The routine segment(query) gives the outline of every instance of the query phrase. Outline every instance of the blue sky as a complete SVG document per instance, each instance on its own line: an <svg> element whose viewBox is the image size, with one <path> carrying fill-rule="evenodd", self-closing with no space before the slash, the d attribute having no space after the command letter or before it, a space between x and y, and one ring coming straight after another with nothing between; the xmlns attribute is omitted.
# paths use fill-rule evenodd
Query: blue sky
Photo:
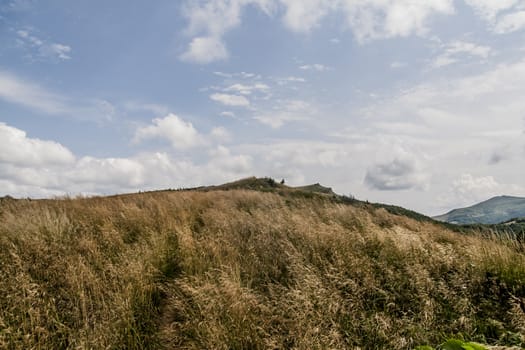
<svg viewBox="0 0 525 350"><path fill-rule="evenodd" d="M333 187L336 192L364 199L401 205L430 215L502 194L525 196L525 0L214 0L192 1L61 1L1 0L0 5L0 195L47 197L68 194L106 194L222 183L251 175L284 178L290 186L318 182Z"/></svg>

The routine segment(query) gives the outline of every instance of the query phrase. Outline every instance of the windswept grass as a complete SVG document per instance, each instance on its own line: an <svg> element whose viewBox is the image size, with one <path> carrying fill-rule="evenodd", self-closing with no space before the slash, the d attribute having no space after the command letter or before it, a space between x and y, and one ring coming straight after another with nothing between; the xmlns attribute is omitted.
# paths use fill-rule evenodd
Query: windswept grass
<svg viewBox="0 0 525 350"><path fill-rule="evenodd" d="M431 223L393 214L382 208L372 209L335 202L321 196L302 196L241 190L200 192L196 191L160 192L102 198L47 200L1 200L0 208L0 348L13 349L281 349L411 349L423 344L435 346L453 338L489 344L522 345L525 328L525 256L520 243L512 240L461 235Z"/></svg>

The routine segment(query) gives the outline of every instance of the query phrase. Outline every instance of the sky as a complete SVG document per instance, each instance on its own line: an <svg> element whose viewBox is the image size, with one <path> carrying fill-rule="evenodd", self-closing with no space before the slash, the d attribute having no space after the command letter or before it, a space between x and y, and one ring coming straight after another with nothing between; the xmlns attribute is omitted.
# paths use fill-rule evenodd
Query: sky
<svg viewBox="0 0 525 350"><path fill-rule="evenodd" d="M339 193L370 201L397 204L432 216L499 195L525 196L525 0L190 0L186 1L0 0L0 196L43 198L70 195L97 195L218 184L250 176L269 176L295 186L319 182Z"/></svg>

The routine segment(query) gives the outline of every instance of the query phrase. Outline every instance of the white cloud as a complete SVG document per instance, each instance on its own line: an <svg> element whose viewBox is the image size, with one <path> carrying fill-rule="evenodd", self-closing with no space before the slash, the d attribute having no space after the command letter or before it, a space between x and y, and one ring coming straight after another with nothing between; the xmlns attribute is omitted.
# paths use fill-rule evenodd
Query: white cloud
<svg viewBox="0 0 525 350"><path fill-rule="evenodd" d="M212 73L220 77L225 78L229 78L233 77L233 75L229 73L219 72L221 71L216 71Z"/></svg>
<svg viewBox="0 0 525 350"><path fill-rule="evenodd" d="M192 40L187 51L183 53L180 57L181 60L191 62L203 64L207 64L214 61L223 60L228 58L228 52L221 39L214 37L197 37L192 39Z"/></svg>
<svg viewBox="0 0 525 350"><path fill-rule="evenodd" d="M218 147L210 152L211 160L209 164L210 168L216 167L216 169L226 170L234 174L248 174L252 168L252 157L245 155L232 155L230 150L224 146L220 145Z"/></svg>
<svg viewBox="0 0 525 350"><path fill-rule="evenodd" d="M232 85L222 90L228 92L233 92L238 93L242 95L250 95L255 91L260 91L264 92L269 90L269 86L265 84L261 83L259 83L251 85L246 85L237 83Z"/></svg>
<svg viewBox="0 0 525 350"><path fill-rule="evenodd" d="M265 161L277 167L277 168L294 166L295 168L312 166L315 167L344 167L348 158L352 153L352 149L349 145L334 143L305 140L283 140L264 147L260 147L257 151L261 154Z"/></svg>
<svg viewBox="0 0 525 350"><path fill-rule="evenodd" d="M488 22L495 33L504 34L516 31L525 28L525 14L523 1L518 0L465 0L474 10L480 17Z"/></svg>
<svg viewBox="0 0 525 350"><path fill-rule="evenodd" d="M72 59L69 55L71 51L71 46L55 43L54 43L47 46L42 47L40 51L43 55L48 56L55 56L59 58L60 59L65 60Z"/></svg>
<svg viewBox="0 0 525 350"><path fill-rule="evenodd" d="M250 105L250 101L245 97L241 95L226 94L220 93L215 93L211 95L210 96L211 101L212 100L220 103L227 106L231 106L246 107Z"/></svg>
<svg viewBox="0 0 525 350"><path fill-rule="evenodd" d="M488 199L492 197L509 194L524 193L524 188L515 184L504 184L497 181L492 175L482 176L476 176L469 173L463 173L453 181L451 191L441 196L439 200L447 203L451 203L450 207L457 207L474 204Z"/></svg>
<svg viewBox="0 0 525 350"><path fill-rule="evenodd" d="M123 158L96 158L87 156L82 158L74 165L76 166L66 173L69 182L74 182L75 185L83 189L95 192L102 191L110 191L114 188L136 188L145 182L145 170L142 164L136 160Z"/></svg>
<svg viewBox="0 0 525 350"><path fill-rule="evenodd" d="M513 32L521 29L525 28L525 11L521 11L509 14L508 14L500 18L494 28L494 32L501 34Z"/></svg>
<svg viewBox="0 0 525 350"><path fill-rule="evenodd" d="M156 115L165 115L169 113L169 109L167 106L153 103L146 103L135 101L128 101L123 104L124 109L128 111L137 111L142 112L146 111L152 113Z"/></svg>
<svg viewBox="0 0 525 350"><path fill-rule="evenodd" d="M65 165L73 163L75 159L73 155L69 150L58 143L50 141L28 138L25 132L19 129L9 126L4 123L0 122L0 138L2 141L2 147L0 147L0 163L7 163L18 166L35 165Z"/></svg>
<svg viewBox="0 0 525 350"><path fill-rule="evenodd" d="M66 99L59 95L48 91L34 83L25 81L7 72L0 71L0 98L13 103L24 105L24 106L51 114L64 114L70 111L71 109L67 104Z"/></svg>
<svg viewBox="0 0 525 350"><path fill-rule="evenodd" d="M455 12L453 0L433 0L423 1L401 0L368 0L364 1L342 0L342 6L346 14L347 24L352 30L356 38L360 43L368 40L389 38L396 37L406 37L410 35L424 35L428 31L427 22L435 15L451 15Z"/></svg>
<svg viewBox="0 0 525 350"><path fill-rule="evenodd" d="M455 41L443 46L444 52L434 59L432 63L432 67L439 68L456 62L465 56L474 57L485 59L489 56L492 50L490 47L463 41Z"/></svg>
<svg viewBox="0 0 525 350"><path fill-rule="evenodd" d="M496 182L493 176L475 177L470 174L465 174L461 175L458 179L453 182L453 186L454 190L462 195L471 194L475 191L478 196L480 191L486 193L493 192L498 189L500 185Z"/></svg>
<svg viewBox="0 0 525 350"><path fill-rule="evenodd" d="M254 119L261 123L269 126L275 129L281 128L285 124L290 122L307 120L314 110L311 105L304 101L300 100L283 100L273 110L254 116Z"/></svg>
<svg viewBox="0 0 525 350"><path fill-rule="evenodd" d="M396 92L391 96L380 96L358 112L352 122L356 133L350 142L370 145L379 140L402 140L405 149L420 151L417 157L424 172L431 175L426 191L441 199L434 204L428 203L429 212L437 213L487 198L487 192L480 191L480 196L468 197L464 192L451 190L460 173L472 174L474 178L492 176L500 185L491 194L523 194L523 190L511 184L522 184L522 175L511 170L515 160L493 165L502 160L501 147L507 145L513 153L504 152L502 156L517 156L523 145L525 100L521 97L525 87L525 60L490 67L485 66L484 71L454 78L449 77L430 79L420 84ZM391 163L396 156L377 160L379 165L392 165L383 169L370 169L372 175L396 168ZM383 154L384 150L376 151L370 149L362 153L374 159ZM422 195L412 194L414 208L421 207ZM385 201L389 192L384 192L379 200ZM388 185L388 176L383 183ZM391 198L395 203L399 199ZM376 176L376 180L384 179ZM400 185L394 182L392 186Z"/></svg>
<svg viewBox="0 0 525 350"><path fill-rule="evenodd" d="M331 70L331 68L322 64L310 64L306 65L302 65L298 67L302 70L313 70L321 72Z"/></svg>
<svg viewBox="0 0 525 350"><path fill-rule="evenodd" d="M280 0L281 2L286 8L285 14L283 20L286 26L292 30L298 32L308 32L319 25L321 19L330 11L337 7L337 1L317 0Z"/></svg>
<svg viewBox="0 0 525 350"><path fill-rule="evenodd" d="M390 64L390 67L394 69L403 68L407 66L408 64L405 62L404 62L395 61Z"/></svg>
<svg viewBox="0 0 525 350"><path fill-rule="evenodd" d="M177 159L164 152L141 153L127 158L100 158L89 156L77 158L65 147L53 141L45 141L27 137L26 133L22 130L0 123L0 136L2 143L0 150L0 196L8 194L17 197L35 196L44 197L67 194L105 194L129 192L141 190L185 187L224 182L252 174L252 156L241 154L235 154L223 146L217 146L201 164L183 159ZM172 130L174 125L165 125L171 123L187 131L193 129L186 123L182 122L178 124L171 119L156 122L156 127L167 127ZM211 135L224 137L228 134L225 129L217 128L211 131ZM146 130L146 138L154 134ZM164 137L163 133L156 136Z"/></svg>
<svg viewBox="0 0 525 350"><path fill-rule="evenodd" d="M221 116L231 118L235 118L235 113L234 113L230 111L224 111L220 113Z"/></svg>
<svg viewBox="0 0 525 350"><path fill-rule="evenodd" d="M227 142L231 141L232 137L230 133L226 128L219 126L220 127L216 127L211 130L210 135L215 141L220 142Z"/></svg>
<svg viewBox="0 0 525 350"><path fill-rule="evenodd" d="M269 126L274 129L281 128L284 124L295 121L300 121L306 119L300 115L296 115L289 113L281 113L277 112L272 114L260 115L254 117L254 119L261 123Z"/></svg>
<svg viewBox="0 0 525 350"><path fill-rule="evenodd" d="M8 72L0 70L0 99L12 103L16 104L41 112L51 115L58 115L67 117L73 119L100 122L110 120L115 113L115 108L109 101L95 99L78 101L68 98L62 95L47 89L34 82L22 79Z"/></svg>
<svg viewBox="0 0 525 350"><path fill-rule="evenodd" d="M64 44L58 43L49 42L37 37L28 29L20 30L16 32L18 36L18 44L22 47L28 50L32 50L36 51L30 55L34 60L37 57L33 57L35 54L39 57L45 59L50 59L67 60L71 59L70 54L72 50L70 46Z"/></svg>
<svg viewBox="0 0 525 350"><path fill-rule="evenodd" d="M222 38L225 33L234 28L240 24L240 17L242 8L248 4L252 4L256 5L265 12L270 11L271 2L264 0L212 0L203 2L187 1L183 12L189 23L185 33L194 37L190 43L188 49L179 57L185 61L206 64L214 61L226 59L229 55Z"/></svg>
<svg viewBox="0 0 525 350"><path fill-rule="evenodd" d="M488 20L493 20L502 12L510 9L520 2L520 0L465 0L466 3L473 8L478 15Z"/></svg>
<svg viewBox="0 0 525 350"><path fill-rule="evenodd" d="M291 76L286 76L288 77L284 77L274 78L274 79L277 84L281 86L288 85L290 85L294 83L305 83L307 80L305 78L301 77Z"/></svg>
<svg viewBox="0 0 525 350"><path fill-rule="evenodd" d="M389 98L385 98L361 111L362 114L374 120L381 121L413 123L428 127L433 129L438 138L453 138L464 139L466 134L471 135L487 132L505 131L515 129L517 125L522 125L525 106L525 101L521 98L523 89L525 89L525 60L509 64L502 64L484 72L454 79L441 79L417 85L413 88L407 89ZM506 118L493 119L497 114Z"/></svg>
<svg viewBox="0 0 525 350"><path fill-rule="evenodd" d="M282 107L279 108L287 111L296 112L306 112L312 109L311 105L307 102L302 100L284 100L283 103Z"/></svg>
<svg viewBox="0 0 525 350"><path fill-rule="evenodd" d="M295 32L308 33L319 25L322 19L329 14L343 14L346 23L360 43L369 40L414 35L423 35L428 31L427 24L435 14L450 15L454 13L454 5L453 0L430 0L424 1L402 0L365 0L361 1L347 0L208 0L196 2L187 1L184 13L189 22L185 33L193 37L188 49L180 56L183 60L200 63L208 63L227 58L229 54L222 39L226 33L241 24L242 9L246 6L252 5L259 9L269 16L281 15L282 11L275 10L281 7L285 9L282 19L286 27Z"/></svg>
<svg viewBox="0 0 525 350"><path fill-rule="evenodd" d="M198 146L203 143L202 137L193 126L190 122L187 122L175 115L170 113L163 118L156 118L152 120L152 125L145 126L137 129L135 134L134 141L139 142L148 139L154 139L159 138L169 141L174 148L179 149L186 149Z"/></svg>

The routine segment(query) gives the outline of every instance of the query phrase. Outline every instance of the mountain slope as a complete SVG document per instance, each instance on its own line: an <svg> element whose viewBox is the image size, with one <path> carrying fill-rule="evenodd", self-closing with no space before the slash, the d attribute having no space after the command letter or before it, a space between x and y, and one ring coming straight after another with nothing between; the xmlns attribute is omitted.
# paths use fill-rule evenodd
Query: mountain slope
<svg viewBox="0 0 525 350"><path fill-rule="evenodd" d="M507 221L514 218L525 217L525 198L508 196L498 196L472 206L465 208L455 209L443 215L433 217L437 220L457 224L495 224Z"/></svg>
<svg viewBox="0 0 525 350"><path fill-rule="evenodd" d="M457 335L464 339L503 344L520 344L525 334L525 286L525 256L515 243L457 234L431 222L390 214L386 209L350 200L346 203L330 195L278 188L276 192L239 189L196 191L163 191L107 197L54 200L0 200L0 348L17 349L113 348L120 349L410 349L423 344L441 344L446 337Z"/></svg>

